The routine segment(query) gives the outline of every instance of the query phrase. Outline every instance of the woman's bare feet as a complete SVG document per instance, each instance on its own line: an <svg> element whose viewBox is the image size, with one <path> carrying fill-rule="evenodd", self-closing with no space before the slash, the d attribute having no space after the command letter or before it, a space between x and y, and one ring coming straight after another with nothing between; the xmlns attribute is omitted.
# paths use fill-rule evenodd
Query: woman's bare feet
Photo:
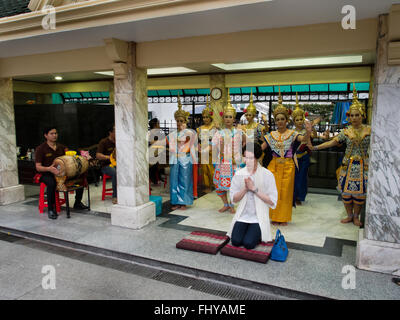
<svg viewBox="0 0 400 320"><path fill-rule="evenodd" d="M186 205L182 205L182 207L181 205L179 209L182 210L186 210L187 209Z"/></svg>
<svg viewBox="0 0 400 320"><path fill-rule="evenodd" d="M229 208L231 214L237 213L236 212L233 206L230 206L230 210Z"/></svg>
<svg viewBox="0 0 400 320"><path fill-rule="evenodd" d="M223 207L217 211L221 212L220 213L224 212L230 209L229 205L224 205L224 207Z"/></svg>
<svg viewBox="0 0 400 320"><path fill-rule="evenodd" d="M281 226L286 226L289 224L286 222L282 222L278 224Z"/></svg>
<svg viewBox="0 0 400 320"><path fill-rule="evenodd" d="M180 208L182 206L179 205L175 205L171 207L172 210L176 210Z"/></svg>
<svg viewBox="0 0 400 320"><path fill-rule="evenodd" d="M362 224L358 217L358 215L355 215L353 219L353 224L359 227L363 225Z"/></svg>
<svg viewBox="0 0 400 320"><path fill-rule="evenodd" d="M344 223L349 223L353 221L353 215L351 215L346 218L341 220L341 224L342 223L346 224Z"/></svg>

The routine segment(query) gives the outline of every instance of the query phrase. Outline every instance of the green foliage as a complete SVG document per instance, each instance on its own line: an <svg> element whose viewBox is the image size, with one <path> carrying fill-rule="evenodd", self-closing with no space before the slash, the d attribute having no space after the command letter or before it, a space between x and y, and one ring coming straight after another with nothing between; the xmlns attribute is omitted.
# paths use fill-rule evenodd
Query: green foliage
<svg viewBox="0 0 400 320"><path fill-rule="evenodd" d="M335 105L334 103L319 104L313 103L306 103L304 104L300 104L300 106L303 110L309 114L308 118L313 119L319 117L321 118L321 122L327 122L329 123L332 117ZM294 110L295 106L296 105L286 105L286 107L292 109L292 111ZM273 103L272 106L272 110L274 110L277 105L277 103Z"/></svg>

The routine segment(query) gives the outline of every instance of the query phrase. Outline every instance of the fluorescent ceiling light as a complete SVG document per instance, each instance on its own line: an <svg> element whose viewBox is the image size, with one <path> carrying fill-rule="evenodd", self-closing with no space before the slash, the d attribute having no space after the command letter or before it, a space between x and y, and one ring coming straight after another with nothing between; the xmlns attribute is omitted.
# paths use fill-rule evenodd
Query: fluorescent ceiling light
<svg viewBox="0 0 400 320"><path fill-rule="evenodd" d="M148 75L171 74L178 73L184 73L197 72L196 70L188 69L190 68L180 67L169 67L167 68L158 68L148 69L147 72Z"/></svg>
<svg viewBox="0 0 400 320"><path fill-rule="evenodd" d="M306 66L327 65L337 64L362 63L362 55L352 55L350 56L326 57L305 58L285 59L264 61L241 63L226 64L222 63L218 64L212 64L212 65L221 69L229 71L233 70L254 69L276 68Z"/></svg>
<svg viewBox="0 0 400 320"><path fill-rule="evenodd" d="M64 79L60 76L55 76L54 79L60 81Z"/></svg>
<svg viewBox="0 0 400 320"><path fill-rule="evenodd" d="M112 71L102 71L98 72L94 72L94 73L104 75L110 76L114 76L114 72Z"/></svg>

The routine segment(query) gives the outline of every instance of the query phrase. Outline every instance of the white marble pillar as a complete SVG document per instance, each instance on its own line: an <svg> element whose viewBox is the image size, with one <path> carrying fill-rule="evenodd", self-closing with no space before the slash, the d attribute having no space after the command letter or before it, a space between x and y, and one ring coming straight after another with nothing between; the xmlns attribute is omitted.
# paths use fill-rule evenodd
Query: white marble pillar
<svg viewBox="0 0 400 320"><path fill-rule="evenodd" d="M375 67L375 78L372 117L372 129L370 150L369 173L368 189L366 207L366 220L364 232L360 231L360 236L357 251L357 266L362 269L380 272L398 274L400 270L400 146L399 142L400 106L400 66L389 66L387 62L388 29L387 24L387 15L381 15L379 19L379 31L377 53L377 59Z"/></svg>
<svg viewBox="0 0 400 320"><path fill-rule="evenodd" d="M133 229L138 229L155 220L155 206L153 202L149 202L149 170L147 152L148 147L147 142L148 121L147 90L146 84L147 80L147 70L135 67L135 55L136 47L135 43L128 43L128 53L126 65L126 78L122 79L114 78L114 84L115 118L117 161L117 192L118 204L112 206L111 217L112 224Z"/></svg>
<svg viewBox="0 0 400 320"><path fill-rule="evenodd" d="M12 78L0 79L0 205L5 205L24 200L24 187L19 185L17 164L16 143L14 112Z"/></svg>

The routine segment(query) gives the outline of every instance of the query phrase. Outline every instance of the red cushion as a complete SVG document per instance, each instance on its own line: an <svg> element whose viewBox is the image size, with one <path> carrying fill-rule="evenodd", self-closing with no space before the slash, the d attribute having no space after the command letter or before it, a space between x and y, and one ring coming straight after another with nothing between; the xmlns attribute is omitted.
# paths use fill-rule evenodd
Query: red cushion
<svg viewBox="0 0 400 320"><path fill-rule="evenodd" d="M176 244L176 248L194 251L208 253L213 254L217 254L218 250L222 248L229 240L229 236L222 236L210 233L194 231L180 241Z"/></svg>
<svg viewBox="0 0 400 320"><path fill-rule="evenodd" d="M233 246L230 241L221 251L221 254L234 257L258 262L262 263L266 263L269 259L271 251L273 246L273 242L262 242L253 249L247 249L242 246L238 247Z"/></svg>

